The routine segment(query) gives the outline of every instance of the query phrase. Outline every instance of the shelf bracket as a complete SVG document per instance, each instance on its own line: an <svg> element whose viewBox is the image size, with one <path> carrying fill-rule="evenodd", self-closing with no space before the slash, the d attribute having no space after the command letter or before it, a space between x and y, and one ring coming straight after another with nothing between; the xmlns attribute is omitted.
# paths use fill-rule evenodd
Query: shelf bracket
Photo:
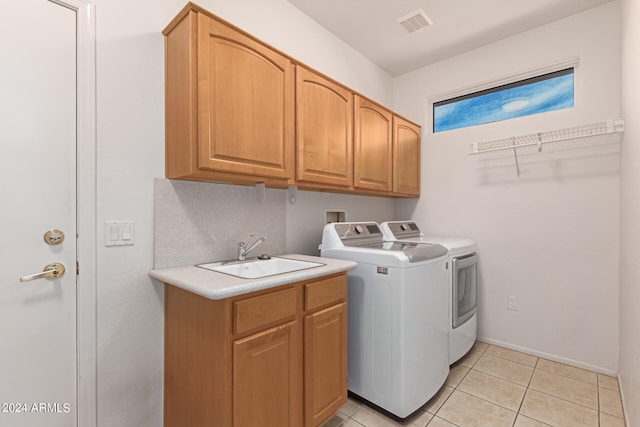
<svg viewBox="0 0 640 427"><path fill-rule="evenodd" d="M537 133L538 140L537 143L538 148L538 152L542 152L542 133L538 132L540 133Z"/></svg>
<svg viewBox="0 0 640 427"><path fill-rule="evenodd" d="M513 150L515 162L516 170L516 176L519 177L520 177L520 172L518 158L516 146L514 137L512 137L511 140L513 146Z"/></svg>

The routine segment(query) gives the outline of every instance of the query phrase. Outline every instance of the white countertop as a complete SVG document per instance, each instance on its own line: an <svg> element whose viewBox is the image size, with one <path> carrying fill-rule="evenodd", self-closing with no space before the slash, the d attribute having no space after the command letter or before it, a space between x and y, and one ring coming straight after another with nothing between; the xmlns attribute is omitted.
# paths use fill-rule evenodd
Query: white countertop
<svg viewBox="0 0 640 427"><path fill-rule="evenodd" d="M159 269L154 269L149 272L149 276L162 282L167 283L210 299L222 299L282 285L352 270L357 266L356 262L336 259L294 254L278 255L280 257L325 264L321 266L283 274L254 279L246 279L197 267L193 265Z"/></svg>

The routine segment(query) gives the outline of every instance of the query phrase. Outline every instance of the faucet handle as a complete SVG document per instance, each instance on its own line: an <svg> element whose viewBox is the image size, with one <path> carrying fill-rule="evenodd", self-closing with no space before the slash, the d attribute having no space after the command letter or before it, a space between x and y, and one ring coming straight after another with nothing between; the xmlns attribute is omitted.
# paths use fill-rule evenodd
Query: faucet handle
<svg viewBox="0 0 640 427"><path fill-rule="evenodd" d="M246 242L240 241L237 245L237 256L238 260L243 260L245 259L246 249Z"/></svg>
<svg viewBox="0 0 640 427"><path fill-rule="evenodd" d="M237 244L239 245L241 244L245 246L249 245L250 241L256 237L256 235L255 233L251 233L246 240L247 241L241 241Z"/></svg>

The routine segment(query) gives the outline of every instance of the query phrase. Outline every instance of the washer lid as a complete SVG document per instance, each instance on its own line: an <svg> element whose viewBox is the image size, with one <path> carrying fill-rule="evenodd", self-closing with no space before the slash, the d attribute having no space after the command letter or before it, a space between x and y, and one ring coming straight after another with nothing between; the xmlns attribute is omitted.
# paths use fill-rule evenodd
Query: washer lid
<svg viewBox="0 0 640 427"><path fill-rule="evenodd" d="M404 242L377 242L375 243L357 243L346 245L345 246L350 247L392 252L396 252L404 254L409 262L412 263L429 260L445 256L448 254L447 248L438 244L420 244Z"/></svg>
<svg viewBox="0 0 640 427"><path fill-rule="evenodd" d="M420 238L420 242L429 243L439 244L448 248L450 255L464 254L465 253L474 252L477 250L475 242L469 238L455 237L431 236L424 236ZM419 242L416 240L414 241L417 243Z"/></svg>
<svg viewBox="0 0 640 427"><path fill-rule="evenodd" d="M417 245L416 247L405 250L405 254L408 258L411 263L416 262L428 260L448 255L448 250L444 246L437 244L431 245Z"/></svg>

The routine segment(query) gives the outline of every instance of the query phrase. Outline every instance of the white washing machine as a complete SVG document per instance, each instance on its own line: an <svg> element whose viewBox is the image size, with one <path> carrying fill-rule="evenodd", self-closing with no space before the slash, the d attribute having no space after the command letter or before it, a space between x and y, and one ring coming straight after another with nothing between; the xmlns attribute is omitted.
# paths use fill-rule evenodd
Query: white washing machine
<svg viewBox="0 0 640 427"><path fill-rule="evenodd" d="M390 221L379 224L386 240L408 242L422 244L439 244L447 248L449 252L448 268L450 269L447 280L449 285L449 360L452 365L469 351L475 342L477 335L477 268L478 258L476 245L473 241L467 238L427 236L424 235L415 222L411 221Z"/></svg>
<svg viewBox="0 0 640 427"><path fill-rule="evenodd" d="M399 418L406 418L425 404L443 385L449 372L448 346L447 273L446 269L447 249L440 245L419 245L411 243L385 242L382 232L375 222L360 223L332 223L325 226L320 247L322 257L334 258L355 261L359 265L348 274L348 390Z"/></svg>

